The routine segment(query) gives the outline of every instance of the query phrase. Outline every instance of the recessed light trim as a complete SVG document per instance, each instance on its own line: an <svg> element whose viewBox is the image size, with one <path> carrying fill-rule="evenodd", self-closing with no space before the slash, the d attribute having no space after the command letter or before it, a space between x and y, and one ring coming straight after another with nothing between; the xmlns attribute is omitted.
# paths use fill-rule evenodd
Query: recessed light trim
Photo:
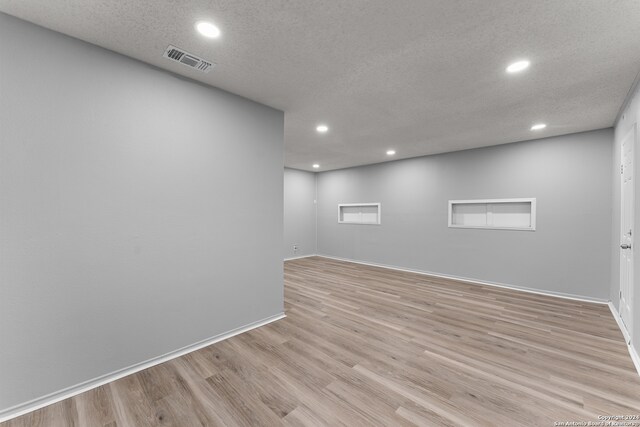
<svg viewBox="0 0 640 427"><path fill-rule="evenodd" d="M505 70L509 73L515 73L520 72L526 69L530 66L530 61L528 60L521 60L513 63L509 65Z"/></svg>
<svg viewBox="0 0 640 427"><path fill-rule="evenodd" d="M316 163L317 164L313 164L312 166L314 169L318 169L320 166L320 165Z"/></svg>
<svg viewBox="0 0 640 427"><path fill-rule="evenodd" d="M320 133L326 133L329 129L327 125L321 124L316 127L316 131Z"/></svg>
<svg viewBox="0 0 640 427"><path fill-rule="evenodd" d="M200 21L195 24L196 30L202 35L208 38L218 38L221 33L220 29L212 23L207 21Z"/></svg>
<svg viewBox="0 0 640 427"><path fill-rule="evenodd" d="M545 129L547 125L543 123L537 123L539 124L534 124L530 129L530 130L535 131Z"/></svg>
<svg viewBox="0 0 640 427"><path fill-rule="evenodd" d="M387 155L392 156L396 154L396 151L394 150L388 150L386 153Z"/></svg>

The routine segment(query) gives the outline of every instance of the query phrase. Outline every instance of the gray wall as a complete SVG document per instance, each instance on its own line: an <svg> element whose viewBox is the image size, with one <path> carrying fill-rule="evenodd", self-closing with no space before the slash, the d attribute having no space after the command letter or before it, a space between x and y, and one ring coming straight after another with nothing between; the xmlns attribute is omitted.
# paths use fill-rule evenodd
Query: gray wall
<svg viewBox="0 0 640 427"><path fill-rule="evenodd" d="M562 294L608 300L610 275L612 155L612 128L545 139L327 172L318 174L318 253L331 256L485 281ZM447 227L448 199L515 198L537 197L537 231L458 229ZM337 224L337 203L382 202L382 225Z"/></svg>
<svg viewBox="0 0 640 427"><path fill-rule="evenodd" d="M640 231L640 184L637 180L640 169L640 127L637 127L640 122L640 85L638 85L615 126L615 152L613 162L613 201L612 246L611 256L612 260L612 270L610 294L615 307L619 310L619 292L620 288L619 275L620 251L619 247L620 241L620 222L621 212L619 167L621 162L621 143L629 130L636 126L636 142L634 154L635 180L634 220L633 229L635 233L634 243L636 247L640 240L636 237ZM636 350L640 351L640 253L634 250L634 259L633 308L632 343Z"/></svg>
<svg viewBox="0 0 640 427"><path fill-rule="evenodd" d="M282 248L283 186L283 113L228 93L199 85L108 51L0 14L0 239L0 410L160 355L282 312L283 308L282 254L272 248Z"/></svg>
<svg viewBox="0 0 640 427"><path fill-rule="evenodd" d="M285 168L284 173L284 259L316 254L316 210L315 197L316 177L315 173ZM298 247L298 251L294 251L293 245Z"/></svg>

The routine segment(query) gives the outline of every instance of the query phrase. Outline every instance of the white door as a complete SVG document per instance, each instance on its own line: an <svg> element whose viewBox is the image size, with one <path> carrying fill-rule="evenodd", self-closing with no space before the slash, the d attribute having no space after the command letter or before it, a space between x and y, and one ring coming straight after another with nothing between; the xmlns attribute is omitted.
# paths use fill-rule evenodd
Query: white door
<svg viewBox="0 0 640 427"><path fill-rule="evenodd" d="M631 335L632 320L633 260L634 247L633 242L634 232L633 228L634 204L634 164L633 159L636 134L636 125L634 124L632 128L623 139L621 149L622 153L621 174L621 217L620 260L620 315L629 335Z"/></svg>

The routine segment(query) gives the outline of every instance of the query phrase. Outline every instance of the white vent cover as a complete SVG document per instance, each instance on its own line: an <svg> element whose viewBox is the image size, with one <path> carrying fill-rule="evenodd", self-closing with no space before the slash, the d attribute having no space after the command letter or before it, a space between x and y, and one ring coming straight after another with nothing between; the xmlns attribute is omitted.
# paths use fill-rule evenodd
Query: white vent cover
<svg viewBox="0 0 640 427"><path fill-rule="evenodd" d="M207 73L212 69L215 64L209 61L207 61L172 45L169 45L165 51L163 57L167 58L171 60L176 61L191 68L193 68L202 72Z"/></svg>

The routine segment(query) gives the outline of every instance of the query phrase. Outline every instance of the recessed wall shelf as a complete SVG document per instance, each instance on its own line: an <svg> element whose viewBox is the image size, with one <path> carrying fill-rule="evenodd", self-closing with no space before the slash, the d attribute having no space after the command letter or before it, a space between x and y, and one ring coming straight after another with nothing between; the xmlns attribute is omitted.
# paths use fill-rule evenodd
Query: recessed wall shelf
<svg viewBox="0 0 640 427"><path fill-rule="evenodd" d="M353 204L338 204L338 222L346 224L360 224L377 225L381 223L381 203L357 203Z"/></svg>
<svg viewBox="0 0 640 427"><path fill-rule="evenodd" d="M518 198L516 199L493 199L471 200L450 200L448 210L448 226L452 228L467 228L498 229L528 231L536 231L536 198Z"/></svg>

